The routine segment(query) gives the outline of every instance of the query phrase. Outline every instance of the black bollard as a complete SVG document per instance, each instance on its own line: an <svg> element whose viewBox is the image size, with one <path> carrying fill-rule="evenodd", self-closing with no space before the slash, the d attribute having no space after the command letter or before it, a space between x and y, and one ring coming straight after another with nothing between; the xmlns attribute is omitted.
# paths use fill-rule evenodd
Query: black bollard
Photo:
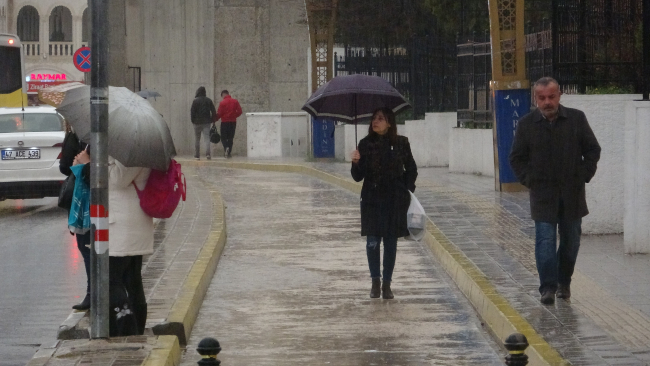
<svg viewBox="0 0 650 366"><path fill-rule="evenodd" d="M197 352L203 357L199 362L198 360L198 365L203 366L218 366L221 362L216 358L221 349L219 342L213 338L208 337L201 340L198 345Z"/></svg>
<svg viewBox="0 0 650 366"><path fill-rule="evenodd" d="M523 334L518 333L514 333L507 337L504 343L505 348L509 351L508 355L505 359L505 364L508 366L526 366L528 363L528 356L524 353L529 344L526 338Z"/></svg>

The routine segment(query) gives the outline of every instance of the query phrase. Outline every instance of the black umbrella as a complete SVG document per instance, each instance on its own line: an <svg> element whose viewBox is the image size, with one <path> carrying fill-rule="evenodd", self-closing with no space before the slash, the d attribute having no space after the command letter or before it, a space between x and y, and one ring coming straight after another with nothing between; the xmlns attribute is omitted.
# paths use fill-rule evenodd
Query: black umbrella
<svg viewBox="0 0 650 366"><path fill-rule="evenodd" d="M379 108L388 108L397 113L411 106L408 102L389 82L378 76L355 74L356 75L338 76L332 79L313 93L302 108L304 110L316 118L327 117L355 123L355 141L356 139L356 122L370 118L375 110Z"/></svg>

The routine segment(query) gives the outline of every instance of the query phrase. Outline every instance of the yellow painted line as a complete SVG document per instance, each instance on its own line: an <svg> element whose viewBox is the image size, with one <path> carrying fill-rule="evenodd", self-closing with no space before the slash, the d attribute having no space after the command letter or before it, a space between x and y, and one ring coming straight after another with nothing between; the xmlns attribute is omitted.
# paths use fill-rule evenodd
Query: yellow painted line
<svg viewBox="0 0 650 366"><path fill-rule="evenodd" d="M433 221L429 220L424 240L463 293L467 297L481 317L496 337L503 340L513 333L521 333L525 335L530 345L526 351L531 366L562 366L571 365L557 351L543 339L516 309L511 306L507 299L500 295L487 276L439 230ZM228 168L283 172L302 173L325 181L356 193L360 193L362 184L308 166L296 164L239 162L214 160L205 162L184 160L182 163L193 166L216 166Z"/></svg>

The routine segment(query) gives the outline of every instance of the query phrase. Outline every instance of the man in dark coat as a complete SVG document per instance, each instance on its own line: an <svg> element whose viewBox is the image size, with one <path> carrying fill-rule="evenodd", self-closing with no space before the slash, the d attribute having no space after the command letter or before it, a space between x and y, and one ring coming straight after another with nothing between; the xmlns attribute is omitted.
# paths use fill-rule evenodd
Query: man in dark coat
<svg viewBox="0 0 650 366"><path fill-rule="evenodd" d="M218 120L217 112L213 102L210 98L206 96L206 88L202 86L197 89L195 97L191 107L191 121L194 127L195 135L195 159L200 161L200 144L201 134L203 134L206 153L206 159L211 160L210 141L209 133L210 129L210 124Z"/></svg>
<svg viewBox="0 0 650 366"><path fill-rule="evenodd" d="M556 292L558 298L569 299L571 278L575 265L580 244L581 226L581 219L588 214L585 195L585 186L595 174L601 150L597 140L583 112L560 105L560 89L557 81L549 77L543 77L535 83L534 90L537 109L526 115L519 121L509 159L512 168L520 182L530 189L531 216L535 223L536 237L535 254L540 283L541 302L545 304L554 304ZM558 226L560 235L560 245L556 251L556 242Z"/></svg>

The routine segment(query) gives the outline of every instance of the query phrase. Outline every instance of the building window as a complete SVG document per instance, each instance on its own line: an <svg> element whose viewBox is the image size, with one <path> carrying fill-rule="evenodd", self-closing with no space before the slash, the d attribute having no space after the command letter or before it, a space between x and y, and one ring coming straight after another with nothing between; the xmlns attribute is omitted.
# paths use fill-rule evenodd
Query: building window
<svg viewBox="0 0 650 366"><path fill-rule="evenodd" d="M56 6L50 15L49 22L49 26L50 42L72 42L72 16L70 10L64 6Z"/></svg>
<svg viewBox="0 0 650 366"><path fill-rule="evenodd" d="M25 6L20 9L18 14L17 21L17 34L21 41L26 42L39 42L39 24L40 18L38 13L36 9L32 6Z"/></svg>
<svg viewBox="0 0 650 366"><path fill-rule="evenodd" d="M83 13L82 18L82 42L89 42L91 37L90 30L90 15L89 10L90 9L86 8Z"/></svg>

